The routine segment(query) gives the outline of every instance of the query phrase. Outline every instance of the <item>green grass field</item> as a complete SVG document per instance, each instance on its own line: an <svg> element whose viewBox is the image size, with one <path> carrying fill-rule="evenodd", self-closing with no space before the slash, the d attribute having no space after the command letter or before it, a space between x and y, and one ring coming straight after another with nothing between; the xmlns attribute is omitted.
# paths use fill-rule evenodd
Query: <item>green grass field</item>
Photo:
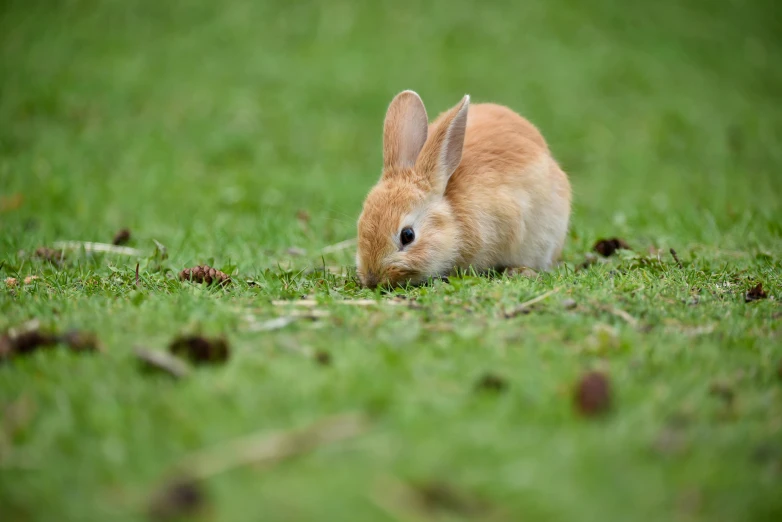
<svg viewBox="0 0 782 522"><path fill-rule="evenodd" d="M190 454L248 435L300 428L349 411L366 416L366 429L359 436L259 466L243 465L204 478L201 518L223 522L264 520L753 521L782 519L782 136L782 15L771 0L670 0L641 4L607 0L375 2L191 1L5 0L0 12L0 332L37 320L44 330L90 330L101 340L104 352L75 354L64 348L38 351L0 364L0 517L4 522L144 520L159 484ZM574 186L574 214L563 266L536 279L459 277L389 296L360 289L354 276L354 248L323 253L323 248L352 238L363 198L380 174L382 118L393 95L406 88L420 92L432 116L464 96L510 105L540 127ZM226 364L200 366L180 380L141 371L133 347L164 351L175 336L198 332L227 338L232 352ZM64 240L108 242L124 226L140 256L70 251L61 266L34 258L34 249ZM573 387L584 372L597 369L610 376L613 404L609 415L586 419L573 408ZM234 282L224 289L177 281L178 271L204 262L231 273ZM633 248L581 269L596 239L619 236ZM318 314L273 330L258 329L297 310ZM505 318L506 310L552 291L526 314ZM505 382L503 390L476 390L487 373ZM761 282L769 298L745 304L744 294ZM307 310L293 302L305 296L317 303ZM318 353L331 355L331 365L317 364ZM343 301L377 300L363 307ZM675 247L682 266L667 252Z"/></svg>

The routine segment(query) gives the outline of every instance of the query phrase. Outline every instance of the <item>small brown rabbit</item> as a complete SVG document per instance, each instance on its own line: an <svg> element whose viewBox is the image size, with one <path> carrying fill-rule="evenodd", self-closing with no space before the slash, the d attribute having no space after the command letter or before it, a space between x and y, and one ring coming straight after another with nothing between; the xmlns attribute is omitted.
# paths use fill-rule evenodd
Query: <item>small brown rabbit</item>
<svg viewBox="0 0 782 522"><path fill-rule="evenodd" d="M371 288L381 285L419 284L429 278L448 275L456 268L472 268L478 272L520 267L546 271L559 259L569 226L571 189L567 176L554 160L544 139L534 125L508 108L490 103L471 105L466 95L457 106L440 115L430 126L423 102L415 92L407 90L397 95L388 108L384 124L382 177L368 194L358 221L357 271L362 284Z"/></svg>

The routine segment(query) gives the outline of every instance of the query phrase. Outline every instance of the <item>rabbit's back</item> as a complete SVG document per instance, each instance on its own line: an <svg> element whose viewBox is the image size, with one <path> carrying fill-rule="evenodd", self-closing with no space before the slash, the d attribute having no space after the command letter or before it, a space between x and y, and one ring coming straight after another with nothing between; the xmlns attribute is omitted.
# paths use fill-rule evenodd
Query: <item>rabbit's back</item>
<svg viewBox="0 0 782 522"><path fill-rule="evenodd" d="M445 193L461 226L463 250L459 265L485 269L507 266L526 266L537 269L548 269L559 257L568 227L571 197L569 180L551 155L545 139L533 124L507 107L486 103L472 105L469 110L461 162L450 178ZM431 130L441 123L439 118L431 124Z"/></svg>

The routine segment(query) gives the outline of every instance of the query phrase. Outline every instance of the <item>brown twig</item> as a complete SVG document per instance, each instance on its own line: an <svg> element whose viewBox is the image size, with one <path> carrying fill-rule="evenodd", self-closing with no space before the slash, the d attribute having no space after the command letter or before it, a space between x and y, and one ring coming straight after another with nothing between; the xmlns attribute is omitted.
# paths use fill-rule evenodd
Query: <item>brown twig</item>
<svg viewBox="0 0 782 522"><path fill-rule="evenodd" d="M151 370L155 370L166 373L178 379L186 377L189 373L189 369L186 364L179 359L165 352L149 350L141 347L134 347L134 355L141 361L144 367Z"/></svg>
<svg viewBox="0 0 782 522"><path fill-rule="evenodd" d="M132 257L141 257L144 253L137 249L133 248L102 243L74 241L59 241L54 243L54 248L60 250L74 250L83 249L87 252L97 252L114 254L131 256Z"/></svg>
<svg viewBox="0 0 782 522"><path fill-rule="evenodd" d="M603 306L602 309L607 312L612 314L622 319L633 327L638 327L638 320L627 312L621 309L609 306Z"/></svg>
<svg viewBox="0 0 782 522"><path fill-rule="evenodd" d="M674 260L680 269L684 268L681 262L680 261L676 251L672 248L670 248L670 252Z"/></svg>
<svg viewBox="0 0 782 522"><path fill-rule="evenodd" d="M387 304L386 305L394 306L405 305L406 303L402 301L397 301L386 299L381 300L365 299L347 299L343 300L336 300L331 303L353 306L371 306ZM313 299L301 299L297 300L272 300L272 306L286 306L291 305L305 307L316 307L319 303Z"/></svg>
<svg viewBox="0 0 782 522"><path fill-rule="evenodd" d="M135 273L135 284L137 288L140 284L139 271L139 263L136 264Z"/></svg>

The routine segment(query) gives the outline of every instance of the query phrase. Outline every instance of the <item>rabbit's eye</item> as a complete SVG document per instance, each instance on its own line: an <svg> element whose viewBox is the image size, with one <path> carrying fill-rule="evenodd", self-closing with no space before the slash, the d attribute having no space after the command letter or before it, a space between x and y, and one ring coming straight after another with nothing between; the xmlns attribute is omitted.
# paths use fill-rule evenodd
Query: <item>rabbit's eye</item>
<svg viewBox="0 0 782 522"><path fill-rule="evenodd" d="M400 240L403 246L410 244L415 238L415 234L412 228L406 227L401 231L400 236Z"/></svg>

